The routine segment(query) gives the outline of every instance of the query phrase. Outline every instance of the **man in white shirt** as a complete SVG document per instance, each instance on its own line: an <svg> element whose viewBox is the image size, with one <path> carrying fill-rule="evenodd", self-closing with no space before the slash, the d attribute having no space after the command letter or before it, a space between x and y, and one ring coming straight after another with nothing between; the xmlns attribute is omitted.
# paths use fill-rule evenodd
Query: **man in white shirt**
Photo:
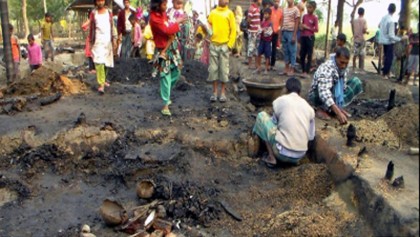
<svg viewBox="0 0 420 237"><path fill-rule="evenodd" d="M388 14L383 17L379 25L380 30L379 39L379 43L383 45L384 55L384 65L382 69L384 79L389 79L389 75L391 68L394 54L393 49L395 43L401 40L399 37L395 36L395 23L392 17L396 10L396 4L391 3L388 8Z"/></svg>
<svg viewBox="0 0 420 237"><path fill-rule="evenodd" d="M314 139L315 135L315 113L313 109L306 100L300 97L301 87L301 82L295 78L289 78L286 83L287 94L279 97L273 103L273 115L271 118L265 111L258 114L256 122L253 129L253 133L257 135L265 142L268 152L268 156L263 159L267 166L271 168L276 166L278 162L283 162L297 164L305 155L308 148L308 142Z"/></svg>

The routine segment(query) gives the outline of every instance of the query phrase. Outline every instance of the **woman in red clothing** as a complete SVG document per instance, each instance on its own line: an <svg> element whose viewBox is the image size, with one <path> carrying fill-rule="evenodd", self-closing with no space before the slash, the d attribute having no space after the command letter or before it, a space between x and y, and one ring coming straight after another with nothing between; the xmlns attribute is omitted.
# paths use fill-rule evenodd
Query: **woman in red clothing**
<svg viewBox="0 0 420 237"><path fill-rule="evenodd" d="M186 21L186 17L177 19L175 23L169 23L167 13L166 15L167 5L167 0L152 0L151 3L150 24L153 35L156 48L154 60L155 69L153 74L160 77L160 94L164 104L161 113L166 116L171 116L171 113L169 109L171 102L170 98L171 90L178 80L180 76L180 70L178 66L181 61L181 59L176 42L175 42L167 49L166 54L167 55L165 59L159 58L161 51L164 50L169 40L169 36L176 34L180 29L180 24Z"/></svg>

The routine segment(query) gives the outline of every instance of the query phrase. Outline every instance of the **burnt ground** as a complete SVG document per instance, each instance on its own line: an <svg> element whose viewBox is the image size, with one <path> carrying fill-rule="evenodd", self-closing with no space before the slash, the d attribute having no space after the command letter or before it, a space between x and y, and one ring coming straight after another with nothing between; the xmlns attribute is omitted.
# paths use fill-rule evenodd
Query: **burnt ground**
<svg viewBox="0 0 420 237"><path fill-rule="evenodd" d="M57 102L44 106L35 103L11 114L0 115L1 152L0 159L0 202L0 236L79 236L81 225L90 224L93 233L99 236L125 236L125 234L105 225L99 213L99 207L105 198L117 199L127 210L157 200L166 208L166 220L181 223L178 232L188 236L302 236L314 235L327 236L372 236L373 232L370 227L351 205L338 196L327 168L324 164L311 163L307 158L298 166L283 166L274 170L268 169L260 161L247 156L247 139L258 110L250 104L246 93L236 94L230 86L229 101L225 104L208 102L211 86L206 83L207 71L203 65L194 62L186 64L183 74L186 80L180 81L173 93L172 118L164 118L160 114L161 103L158 92L158 80L149 77L150 65L143 61L118 62L116 68L108 72L112 85L103 97L96 94L93 75L71 79L85 84L80 93L64 96ZM156 185L156 191L153 197L147 201L136 197L136 183L143 179L151 179Z"/></svg>

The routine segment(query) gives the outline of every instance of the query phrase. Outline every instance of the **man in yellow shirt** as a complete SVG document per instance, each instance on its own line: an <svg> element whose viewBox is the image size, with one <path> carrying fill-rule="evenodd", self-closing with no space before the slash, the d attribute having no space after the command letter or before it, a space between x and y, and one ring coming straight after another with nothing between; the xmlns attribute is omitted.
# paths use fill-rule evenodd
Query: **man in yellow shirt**
<svg viewBox="0 0 420 237"><path fill-rule="evenodd" d="M211 26L212 31L210 49L209 77L209 81L213 82L213 94L210 98L211 103L217 101L218 91L218 81L221 81L221 91L219 101L223 103L227 101L227 98L225 92L225 85L229 80L229 53L234 45L236 37L236 24L234 14L228 7L229 0L219 0L218 7L212 10L208 18L208 21Z"/></svg>
<svg viewBox="0 0 420 237"><path fill-rule="evenodd" d="M54 61L54 55L53 38L52 19L52 17L50 13L46 13L45 16L45 20L42 24L41 29L41 35L42 43L44 51L45 61L47 61L50 54L51 56L51 61Z"/></svg>

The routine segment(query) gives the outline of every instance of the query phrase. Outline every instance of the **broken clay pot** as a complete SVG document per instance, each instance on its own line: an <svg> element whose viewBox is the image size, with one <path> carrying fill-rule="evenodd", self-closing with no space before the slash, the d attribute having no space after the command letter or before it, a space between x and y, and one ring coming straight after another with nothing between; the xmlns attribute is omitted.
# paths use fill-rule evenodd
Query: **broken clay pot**
<svg viewBox="0 0 420 237"><path fill-rule="evenodd" d="M155 184L150 180L141 180L137 185L137 191L136 189L137 194L140 198L147 199L151 198L153 196L155 189Z"/></svg>
<svg viewBox="0 0 420 237"><path fill-rule="evenodd" d="M105 199L102 204L100 208L100 214L103 219L107 225L112 226L118 225L123 223L128 220L127 212L126 211L121 204L116 201L114 201L109 199Z"/></svg>

